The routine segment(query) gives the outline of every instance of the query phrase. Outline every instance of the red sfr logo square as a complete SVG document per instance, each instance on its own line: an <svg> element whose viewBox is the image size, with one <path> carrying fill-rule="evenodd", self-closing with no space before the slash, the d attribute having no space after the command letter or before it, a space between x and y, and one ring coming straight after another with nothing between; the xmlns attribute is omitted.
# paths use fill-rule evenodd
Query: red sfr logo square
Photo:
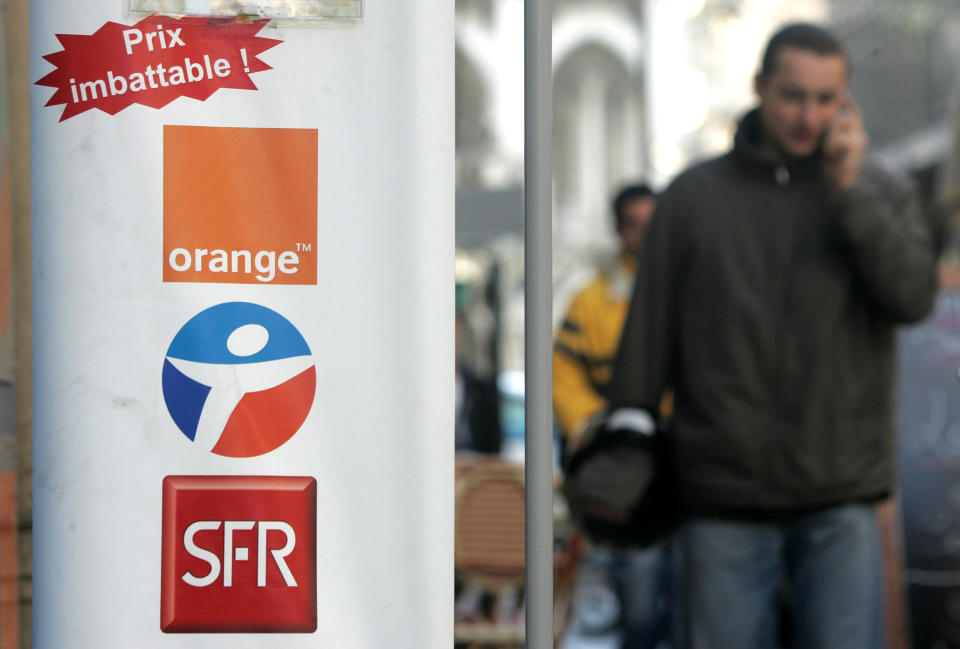
<svg viewBox="0 0 960 649"><path fill-rule="evenodd" d="M220 633L227 632L314 632L317 627L316 579L316 481L310 477L245 476L167 476L163 482L161 606L161 631L168 632Z"/></svg>

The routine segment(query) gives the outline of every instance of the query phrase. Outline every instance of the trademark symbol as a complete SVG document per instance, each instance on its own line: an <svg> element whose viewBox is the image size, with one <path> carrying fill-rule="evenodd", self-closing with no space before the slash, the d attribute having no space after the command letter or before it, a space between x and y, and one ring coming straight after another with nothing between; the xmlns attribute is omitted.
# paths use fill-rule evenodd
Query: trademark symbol
<svg viewBox="0 0 960 649"><path fill-rule="evenodd" d="M295 246L296 251L301 252L311 252L312 243L296 243Z"/></svg>

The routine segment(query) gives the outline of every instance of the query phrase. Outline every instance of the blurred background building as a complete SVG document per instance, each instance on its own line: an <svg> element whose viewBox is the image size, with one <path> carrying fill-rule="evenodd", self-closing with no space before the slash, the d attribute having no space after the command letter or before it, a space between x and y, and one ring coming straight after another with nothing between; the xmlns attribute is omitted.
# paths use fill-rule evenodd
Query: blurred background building
<svg viewBox="0 0 960 649"><path fill-rule="evenodd" d="M30 219L28 65L28 22L29 2L25 0L0 0L0 179L0 649L30 647L31 555L31 419L32 385L30 315Z"/></svg>

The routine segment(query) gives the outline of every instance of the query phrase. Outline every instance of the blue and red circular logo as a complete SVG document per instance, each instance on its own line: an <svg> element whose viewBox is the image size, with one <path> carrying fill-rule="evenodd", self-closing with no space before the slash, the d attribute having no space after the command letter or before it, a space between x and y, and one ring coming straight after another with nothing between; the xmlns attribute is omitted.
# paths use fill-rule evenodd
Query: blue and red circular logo
<svg viewBox="0 0 960 649"><path fill-rule="evenodd" d="M229 302L210 307L190 319L175 336L167 352L162 375L163 394L170 415L183 434L197 445L216 454L229 457L253 457L272 451L286 442L299 430L311 409L316 389L316 370L311 352L302 335L287 319L268 308L247 302Z"/></svg>

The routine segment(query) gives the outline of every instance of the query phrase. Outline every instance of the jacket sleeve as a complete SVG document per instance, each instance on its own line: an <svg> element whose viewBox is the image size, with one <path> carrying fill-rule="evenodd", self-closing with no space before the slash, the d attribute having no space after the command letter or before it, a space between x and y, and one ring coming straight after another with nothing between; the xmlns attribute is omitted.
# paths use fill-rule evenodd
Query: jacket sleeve
<svg viewBox="0 0 960 649"><path fill-rule="evenodd" d="M665 389L674 383L678 295L687 254L682 243L682 210L679 204L681 192L676 182L661 197L644 238L633 292L621 336L610 388L611 407L639 407L656 413Z"/></svg>
<svg viewBox="0 0 960 649"><path fill-rule="evenodd" d="M869 298L896 322L913 322L926 316L933 306L938 286L938 263L933 233L924 217L916 192L904 181L878 170L864 169L864 176L857 185L837 195L841 233L849 248L850 261Z"/></svg>
<svg viewBox="0 0 960 649"><path fill-rule="evenodd" d="M607 404L606 400L601 396L589 378L588 355L586 339L589 323L584 295L581 291L573 301L555 337L553 356L553 403L558 425L565 436L569 439L575 438L582 430L587 420L593 415L603 410Z"/></svg>

